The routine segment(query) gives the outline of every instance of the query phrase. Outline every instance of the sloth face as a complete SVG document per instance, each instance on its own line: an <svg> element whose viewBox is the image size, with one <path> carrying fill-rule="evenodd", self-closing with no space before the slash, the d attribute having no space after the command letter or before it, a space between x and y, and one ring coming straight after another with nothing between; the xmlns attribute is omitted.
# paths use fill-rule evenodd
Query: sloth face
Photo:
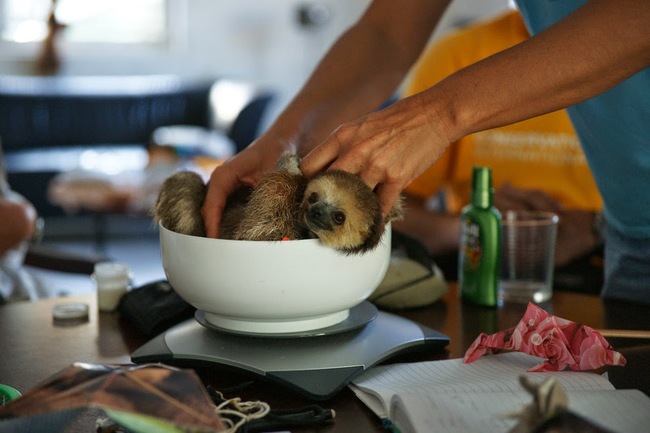
<svg viewBox="0 0 650 433"><path fill-rule="evenodd" d="M369 243L374 241L379 230L379 237L383 231L381 211L376 197L372 190L356 176L346 172L335 170L329 170L318 175L308 183L301 208L303 223L326 245L350 253L355 253L367 250Z"/></svg>

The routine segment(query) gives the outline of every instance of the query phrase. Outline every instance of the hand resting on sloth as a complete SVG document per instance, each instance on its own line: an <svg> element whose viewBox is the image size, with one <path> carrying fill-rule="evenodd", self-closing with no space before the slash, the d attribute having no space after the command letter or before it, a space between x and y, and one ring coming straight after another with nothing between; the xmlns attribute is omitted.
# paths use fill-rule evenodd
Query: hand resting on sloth
<svg viewBox="0 0 650 433"><path fill-rule="evenodd" d="M222 239L271 241L317 238L325 245L347 254L362 253L374 249L380 241L387 223L402 217L402 209L399 201L387 216L382 215L380 204L376 195L357 175L338 170L327 170L307 180L299 169L299 158L294 153L284 152L278 160L276 170L263 176L254 188L241 189L230 197L222 217L220 235ZM168 229L180 233L197 236L206 236L201 210L207 189L199 174L187 171L181 171L171 176L163 183L154 211L155 220Z"/></svg>

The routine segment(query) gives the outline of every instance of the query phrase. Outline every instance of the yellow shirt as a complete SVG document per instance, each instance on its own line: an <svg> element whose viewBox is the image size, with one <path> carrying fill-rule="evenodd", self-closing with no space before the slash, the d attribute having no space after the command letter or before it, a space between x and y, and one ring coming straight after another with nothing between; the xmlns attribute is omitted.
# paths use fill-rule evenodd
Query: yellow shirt
<svg viewBox="0 0 650 433"><path fill-rule="evenodd" d="M514 124L470 135L451 145L439 160L406 188L405 193L426 199L444 188L447 211L456 213L469 202L472 165L491 166L493 174L493 181L496 188L507 182L516 187L542 190L548 193L567 208L600 211L602 201L568 116L563 110ZM419 61L412 73L403 96L413 95L430 87L454 72L504 49L508 48L528 38L528 33L517 11L513 11L492 20L456 31L432 46Z"/></svg>

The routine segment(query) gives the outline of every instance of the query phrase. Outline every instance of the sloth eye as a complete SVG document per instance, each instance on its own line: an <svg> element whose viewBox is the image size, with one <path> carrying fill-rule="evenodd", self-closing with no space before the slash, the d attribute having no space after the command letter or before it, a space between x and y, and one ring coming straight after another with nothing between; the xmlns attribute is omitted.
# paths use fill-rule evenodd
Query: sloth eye
<svg viewBox="0 0 650 433"><path fill-rule="evenodd" d="M334 222L338 225L342 225L345 221L346 220L346 216L344 212L340 211L337 211L332 214L332 218Z"/></svg>
<svg viewBox="0 0 650 433"><path fill-rule="evenodd" d="M309 204L313 204L316 203L319 199L318 193L314 192L313 193L312 192L308 198L308 202Z"/></svg>

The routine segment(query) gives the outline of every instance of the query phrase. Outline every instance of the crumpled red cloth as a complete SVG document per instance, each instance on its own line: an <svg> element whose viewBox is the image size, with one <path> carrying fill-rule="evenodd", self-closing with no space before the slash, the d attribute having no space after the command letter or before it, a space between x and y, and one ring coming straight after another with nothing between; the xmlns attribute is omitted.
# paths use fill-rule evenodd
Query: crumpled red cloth
<svg viewBox="0 0 650 433"><path fill-rule="evenodd" d="M612 347L599 332L587 326L552 315L533 303L529 303L526 311L523 317L515 327L489 335L482 332L465 353L464 362L470 363L476 360L489 351L495 353L502 349L521 352L547 359L546 361L531 368L529 372L558 371L569 369L575 371L596 369L605 365L622 366L626 364L626 360L621 353L614 351Z"/></svg>

